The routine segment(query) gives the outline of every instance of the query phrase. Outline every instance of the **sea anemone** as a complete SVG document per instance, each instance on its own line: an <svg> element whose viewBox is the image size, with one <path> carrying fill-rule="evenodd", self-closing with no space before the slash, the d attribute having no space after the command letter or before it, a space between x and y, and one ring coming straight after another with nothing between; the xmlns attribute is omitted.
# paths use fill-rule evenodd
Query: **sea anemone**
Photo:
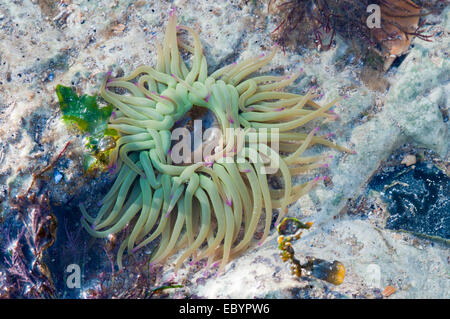
<svg viewBox="0 0 450 319"><path fill-rule="evenodd" d="M285 92L281 89L291 84L298 76L248 76L269 63L276 53L276 48L269 54L243 60L221 68L209 75L199 35L190 27L176 25L176 17L172 8L163 45L156 44L158 55L156 68L140 66L128 76L112 79L109 73L101 88L101 96L116 108L107 126L119 132L120 136L110 157L110 165L119 171L115 182L101 202L101 207L96 217L90 216L81 204L82 224L92 236L104 238L128 228L126 237L120 246L117 257L118 266L122 269L122 260L125 250L130 254L151 243L157 243L152 246L151 263L162 262L179 250L185 249L176 261L175 270L179 269L185 260L191 257L193 263L207 258L207 265L218 264L221 272L230 259L236 257L254 243L259 223L263 223L264 229L258 241L262 243L270 232L273 209L280 208L277 224L286 213L288 206L310 190L322 178L318 177L301 185L292 185L292 175L302 173L322 166L325 155L301 157L305 150L317 143L347 152L352 152L327 140L327 136L316 136L318 128L305 135L294 130L319 117L332 121L336 116L330 109L336 101L321 106L312 101L313 94L300 95ZM223 134L220 145L210 155L195 163L173 163L171 153L171 135L177 123L193 108L204 108L213 113ZM280 175L283 180L283 189L272 189L268 181L270 175ZM192 55L191 66L186 65L180 54L180 49ZM178 37L178 32L188 33L193 39L193 46ZM278 171L268 172L266 162L277 163ZM271 144L279 140L279 151ZM278 134L265 134L271 130Z"/></svg>

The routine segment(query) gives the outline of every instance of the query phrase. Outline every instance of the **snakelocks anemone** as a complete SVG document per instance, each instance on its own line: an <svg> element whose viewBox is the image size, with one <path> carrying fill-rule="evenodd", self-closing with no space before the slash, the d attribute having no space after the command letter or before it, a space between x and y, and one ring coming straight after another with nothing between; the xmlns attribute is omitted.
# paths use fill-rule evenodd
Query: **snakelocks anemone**
<svg viewBox="0 0 450 319"><path fill-rule="evenodd" d="M119 132L120 136L110 157L110 164L119 170L114 184L101 202L102 206L95 217L90 216L81 204L82 224L93 237L105 238L127 228L125 240L121 244L116 258L120 269L125 251L130 254L151 243L151 263L162 262L178 251L183 251L176 261L175 270L179 269L189 257L194 262L205 259L209 265L218 263L220 272L230 260L243 252L256 241L263 242L269 234L273 209L280 208L277 224L286 213L288 206L310 190L322 178L316 178L301 185L293 185L291 176L322 167L325 156L301 156L311 145L320 144L346 152L352 152L331 142L324 136L316 136L317 128L308 134L298 133L296 129L319 117L329 120L335 119L335 114L329 110L336 102L321 106L315 103L311 94L301 95L283 92L282 89L292 83L297 76L249 76L269 63L276 53L276 49L269 54L243 60L209 74L199 35L189 26L177 26L176 16L171 9L163 45L156 44L158 56L156 68L142 65L128 76L113 79L108 76L101 88L101 96L116 108L107 126ZM214 114L222 135L214 150L199 161L191 163L173 163L171 134L177 123L193 108L205 108ZM277 175L283 179L283 189L272 189L267 180L270 175ZM194 44L188 44L176 34L182 32L192 37ZM179 51L191 54L191 63L187 66ZM257 241L255 234L260 223L264 230ZM269 171L267 162L274 163L275 170Z"/></svg>

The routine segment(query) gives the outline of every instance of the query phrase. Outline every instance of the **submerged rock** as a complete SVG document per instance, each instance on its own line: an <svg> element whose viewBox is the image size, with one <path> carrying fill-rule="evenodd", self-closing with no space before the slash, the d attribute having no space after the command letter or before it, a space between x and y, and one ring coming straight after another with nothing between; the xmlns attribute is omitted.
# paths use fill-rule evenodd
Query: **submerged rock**
<svg viewBox="0 0 450 319"><path fill-rule="evenodd" d="M369 187L382 193L382 198L388 202L388 206L389 218L387 219L386 228L397 230L404 230L421 235L436 236L445 239L450 239L450 201L448 197L448 192L450 188L450 178L443 172L434 165L425 163L421 163L410 168L401 167L396 167L387 173L383 172L378 173L369 183Z"/></svg>

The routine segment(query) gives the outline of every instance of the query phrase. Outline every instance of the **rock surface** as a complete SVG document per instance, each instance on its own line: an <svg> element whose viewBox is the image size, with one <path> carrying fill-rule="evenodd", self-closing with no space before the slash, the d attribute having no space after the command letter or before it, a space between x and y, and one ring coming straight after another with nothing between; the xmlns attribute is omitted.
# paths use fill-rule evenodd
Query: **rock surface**
<svg viewBox="0 0 450 319"><path fill-rule="evenodd" d="M359 63L347 63L353 48L338 36L335 45L327 52L306 49L299 53L287 49L284 54L280 50L266 71L279 74L303 71L292 91L301 92L311 89L321 95L321 103L340 95L346 97L333 108L339 116L339 120L321 125L321 132L334 132L336 142L356 150L356 155L347 155L328 149L323 150L333 156L328 169L320 173L331 177L332 183L320 185L290 208L289 215L313 220L316 224L293 246L300 256L309 255L328 260L336 259L344 263L348 271L344 283L338 287L313 279L293 279L279 258L275 233L260 247L255 247L228 265L225 272L217 277L212 273L184 270L176 277L186 285L186 293L206 298L366 298L378 298L386 285L394 285L398 290L391 298L449 298L450 286L449 250L447 244L415 239L412 235L386 230L358 217L345 215L348 199L357 197L382 161L404 143L433 150L448 162L449 134L448 113L450 65L448 60L450 23L450 7L430 19L429 32L436 34L432 43L415 38L411 50L399 67L394 67L386 75L369 77L369 81L362 81L364 66ZM71 85L82 93L95 94L106 72L127 73L141 64L155 64L154 40L161 40L170 5L169 1L76 1L11 1L0 3L0 215L6 215L10 208L7 193L9 187L13 195L24 192L31 183L33 172L46 166L70 140L71 144L56 168L60 175L55 179L53 175L41 186L50 191L51 202L56 205L77 204L82 200L90 204L96 203L112 178L107 175L94 179L84 175L81 166L83 142L80 136L68 130L61 122L55 91L56 84ZM277 26L271 17L258 16L254 7L237 1L175 0L179 22L191 26L199 32L207 57L210 71L239 59L269 51L273 46L269 33ZM168 263L162 276L169 277L173 274ZM73 209L74 219L79 218L80 213Z"/></svg>

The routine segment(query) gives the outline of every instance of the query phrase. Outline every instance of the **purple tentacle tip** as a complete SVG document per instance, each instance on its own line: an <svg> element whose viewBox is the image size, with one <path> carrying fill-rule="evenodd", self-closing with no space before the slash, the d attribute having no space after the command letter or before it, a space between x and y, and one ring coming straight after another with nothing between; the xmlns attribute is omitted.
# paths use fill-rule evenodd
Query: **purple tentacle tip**
<svg viewBox="0 0 450 319"><path fill-rule="evenodd" d="M208 167L212 167L213 166L213 162L212 161L209 161L205 162L205 165Z"/></svg>
<svg viewBox="0 0 450 319"><path fill-rule="evenodd" d="M328 168L329 167L328 163L324 163L326 164L322 164L322 167Z"/></svg>
<svg viewBox="0 0 450 319"><path fill-rule="evenodd" d="M111 119L114 119L116 115L116 113L114 110L111 114Z"/></svg>
<svg viewBox="0 0 450 319"><path fill-rule="evenodd" d="M275 109L275 111L282 111L286 108L282 107L280 108Z"/></svg>
<svg viewBox="0 0 450 319"><path fill-rule="evenodd" d="M230 207L232 207L232 200L230 199L229 198L226 202L226 204Z"/></svg>
<svg viewBox="0 0 450 319"><path fill-rule="evenodd" d="M96 225L94 224L92 224L91 227L92 230L95 230Z"/></svg>
<svg viewBox="0 0 450 319"><path fill-rule="evenodd" d="M316 182L320 180L320 178L318 175L314 180L314 182Z"/></svg>
<svg viewBox="0 0 450 319"><path fill-rule="evenodd" d="M97 204L97 206L101 207L103 205L103 201L98 201Z"/></svg>
<svg viewBox="0 0 450 319"><path fill-rule="evenodd" d="M331 159L335 157L333 155L329 155L329 156L327 157Z"/></svg>
<svg viewBox="0 0 450 319"><path fill-rule="evenodd" d="M230 123L233 124L234 124L234 121L232 117L230 117L229 120Z"/></svg>
<svg viewBox="0 0 450 319"><path fill-rule="evenodd" d="M132 252L133 254L136 253L137 249L138 251L138 247L136 247L132 249ZM152 264L148 265L151 266L151 265Z"/></svg>
<svg viewBox="0 0 450 319"><path fill-rule="evenodd" d="M319 127L315 127L314 129L314 133L316 133L321 129Z"/></svg>
<svg viewBox="0 0 450 319"><path fill-rule="evenodd" d="M209 100L211 96L210 92L205 98L204 100L207 102L209 102Z"/></svg>
<svg viewBox="0 0 450 319"><path fill-rule="evenodd" d="M117 164L116 162L113 164L109 167L108 166L108 170L110 174L114 174L117 168Z"/></svg>

